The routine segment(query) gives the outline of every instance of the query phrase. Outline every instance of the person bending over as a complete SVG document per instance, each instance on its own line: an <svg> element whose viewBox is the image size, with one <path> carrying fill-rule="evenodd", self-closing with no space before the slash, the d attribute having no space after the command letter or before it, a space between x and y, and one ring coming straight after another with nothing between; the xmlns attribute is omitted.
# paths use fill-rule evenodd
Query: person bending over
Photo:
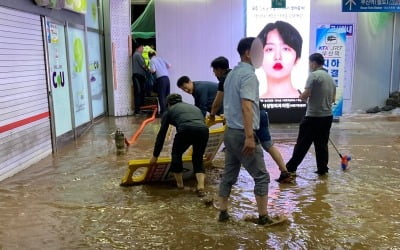
<svg viewBox="0 0 400 250"><path fill-rule="evenodd" d="M185 92L192 95L194 99L195 104L201 111L204 117L206 116L207 112L210 112L214 100L217 93L218 87L217 83L206 81L191 81L188 76L181 76L177 82L177 86ZM218 115L221 114L223 109L221 108L217 113Z"/></svg>
<svg viewBox="0 0 400 250"><path fill-rule="evenodd" d="M168 108L162 116L160 129L157 135L155 145L154 144L153 156L150 160L150 165L154 165L157 161L163 146L168 129L170 124L176 127L177 132L174 138L171 155L171 167L170 171L173 173L178 188L183 188L183 169L182 154L191 146L193 147L192 158L193 169L197 180L197 192L199 196L205 196L204 187L205 173L203 163L203 157L209 136L209 130L205 123L204 118L200 110L193 105L182 102L182 97L178 94L172 94L167 97Z"/></svg>

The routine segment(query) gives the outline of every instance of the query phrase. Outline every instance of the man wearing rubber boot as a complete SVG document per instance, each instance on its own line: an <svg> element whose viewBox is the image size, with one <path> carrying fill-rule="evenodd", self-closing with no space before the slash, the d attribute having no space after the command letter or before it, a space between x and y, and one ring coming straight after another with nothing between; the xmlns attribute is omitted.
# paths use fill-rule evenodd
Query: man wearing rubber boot
<svg viewBox="0 0 400 250"><path fill-rule="evenodd" d="M178 94L172 94L167 97L168 110L162 115L160 129L157 136L153 152L153 156L150 161L150 165L154 165L156 163L162 149L168 129L170 124L176 127L176 134L173 143L171 155L171 172L173 172L178 188L184 188L183 179L183 170L182 155L192 144L193 149L192 158L193 169L197 180L197 193L200 197L205 195L204 188L205 173L203 163L203 157L209 136L209 130L205 123L203 115L199 108L190 104L182 102L182 97Z"/></svg>

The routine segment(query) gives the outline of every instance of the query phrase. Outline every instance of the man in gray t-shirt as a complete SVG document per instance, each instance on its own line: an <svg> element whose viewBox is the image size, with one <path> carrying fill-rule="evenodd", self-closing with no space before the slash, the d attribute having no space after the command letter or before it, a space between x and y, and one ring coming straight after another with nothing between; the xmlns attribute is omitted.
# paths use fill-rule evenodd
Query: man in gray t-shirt
<svg viewBox="0 0 400 250"><path fill-rule="evenodd" d="M295 145L291 159L286 164L288 171L295 175L297 168L301 163L309 149L312 143L314 143L315 151L316 155L317 169L316 173L319 175L325 175L328 171L328 141L333 118L332 113L332 104L335 100L336 90L336 86L333 79L323 67L324 63L324 59L322 55L318 53L313 53L309 58L310 74L307 80L304 92L300 94L299 98L303 100L307 100L307 107L306 114L300 124L296 145Z"/></svg>
<svg viewBox="0 0 400 250"><path fill-rule="evenodd" d="M267 214L268 192L270 177L265 165L263 156L263 152L254 131L259 129L259 119L260 115L259 104L259 83L255 73L255 68L252 63L252 57L251 49L256 40L254 37L248 37L240 40L237 49L241 59L238 65L234 67L227 77L224 84L224 91L223 104L227 127L224 134L225 156L225 166L218 192L219 198L219 221L223 222L229 220L228 207L228 201L232 187L237 181L241 166L245 168L252 177L254 181L254 190L259 216L257 223L262 225L267 224L272 224L273 220Z"/></svg>

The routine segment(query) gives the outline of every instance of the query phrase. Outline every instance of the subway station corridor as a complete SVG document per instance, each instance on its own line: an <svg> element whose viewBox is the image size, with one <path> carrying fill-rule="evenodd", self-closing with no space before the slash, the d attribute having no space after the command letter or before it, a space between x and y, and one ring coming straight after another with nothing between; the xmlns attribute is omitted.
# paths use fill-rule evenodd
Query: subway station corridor
<svg viewBox="0 0 400 250"><path fill-rule="evenodd" d="M390 113L362 114L341 117L340 123L334 123L331 132L331 138L341 153L352 156L348 170L342 171L338 155L330 143L329 175L320 178L314 173L316 169L313 146L298 170L298 176L293 184L280 184L275 181L279 174L278 168L266 152L265 159L271 178L268 209L270 214L284 214L290 220L283 224L271 227L259 226L242 220L248 214L256 214L256 207L253 191L253 181L246 171L242 171L231 195L230 213L232 217L228 223L217 222L218 211L212 206L207 206L202 198L197 197L194 191L195 184L192 180L185 181L185 190L178 190L170 183L124 187L119 186L127 168L127 162L132 159L150 158L159 124L159 118L148 125L136 143L131 145L123 155L117 155L113 135L119 127L127 137L131 137L145 117L106 117L98 121L78 139L59 149L57 153L44 159L14 176L0 182L0 250L17 249L400 249L400 200L399 195L400 179L400 113L397 109ZM298 131L298 124L271 124L271 133L286 162L290 158ZM216 195L224 161L224 154L220 149L213 163L213 167L207 169L206 191L211 197ZM165 144L162 156L168 156L169 147Z"/></svg>

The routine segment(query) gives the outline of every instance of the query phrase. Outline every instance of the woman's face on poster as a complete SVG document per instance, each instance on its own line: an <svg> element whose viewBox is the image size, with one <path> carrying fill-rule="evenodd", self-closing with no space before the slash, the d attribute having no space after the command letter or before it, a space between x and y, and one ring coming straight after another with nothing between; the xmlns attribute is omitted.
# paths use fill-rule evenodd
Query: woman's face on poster
<svg viewBox="0 0 400 250"><path fill-rule="evenodd" d="M274 29L269 32L267 36L266 43L264 47L264 53L263 68L268 78L279 79L286 77L291 74L293 68L297 61L296 58L296 51L285 43L282 38L277 29Z"/></svg>

